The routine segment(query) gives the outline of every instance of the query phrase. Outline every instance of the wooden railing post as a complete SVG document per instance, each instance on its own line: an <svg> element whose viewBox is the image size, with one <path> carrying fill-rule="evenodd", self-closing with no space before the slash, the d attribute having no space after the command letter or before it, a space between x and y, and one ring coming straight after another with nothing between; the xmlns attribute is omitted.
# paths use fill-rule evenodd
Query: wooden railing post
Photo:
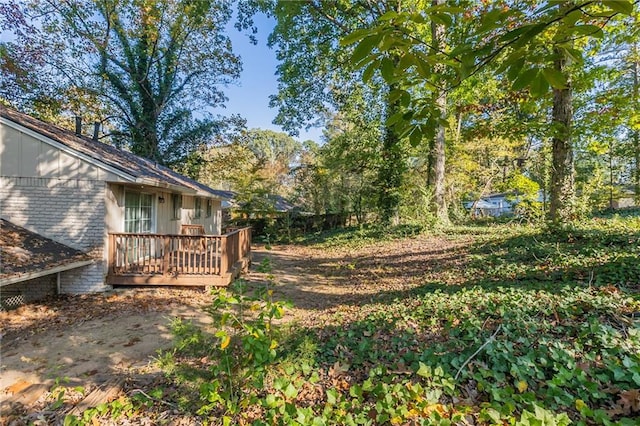
<svg viewBox="0 0 640 426"><path fill-rule="evenodd" d="M221 237L221 242L220 265L220 275L223 275L222 276L226 274L228 270L228 260L227 243L228 239L226 235L225 235Z"/></svg>
<svg viewBox="0 0 640 426"><path fill-rule="evenodd" d="M116 269L116 240L117 242L115 235L109 234L109 250L108 269L111 273L115 273Z"/></svg>
<svg viewBox="0 0 640 426"><path fill-rule="evenodd" d="M164 235L163 240L163 245L164 249L163 253L162 272L163 275L168 275L169 273L170 257L169 259L170 253L170 243L171 239L168 235Z"/></svg>

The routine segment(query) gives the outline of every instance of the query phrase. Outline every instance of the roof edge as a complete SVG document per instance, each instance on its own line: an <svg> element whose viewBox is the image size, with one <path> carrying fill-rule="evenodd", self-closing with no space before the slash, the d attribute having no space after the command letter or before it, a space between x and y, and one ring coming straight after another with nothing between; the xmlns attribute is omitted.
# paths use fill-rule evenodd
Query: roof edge
<svg viewBox="0 0 640 426"><path fill-rule="evenodd" d="M69 264L56 266L56 267L35 272L28 272L14 276L10 276L6 278L0 278L0 287L8 285L14 284L32 279L38 278L44 276L73 269L92 264L96 261L92 260L86 260L84 261L74 262Z"/></svg>
<svg viewBox="0 0 640 426"><path fill-rule="evenodd" d="M177 185L162 181L158 179L154 179L143 177L139 177L135 179L135 182L143 185L147 185L155 187L178 191L178 192L185 193L192 195L197 194L197 191L191 188L185 186Z"/></svg>

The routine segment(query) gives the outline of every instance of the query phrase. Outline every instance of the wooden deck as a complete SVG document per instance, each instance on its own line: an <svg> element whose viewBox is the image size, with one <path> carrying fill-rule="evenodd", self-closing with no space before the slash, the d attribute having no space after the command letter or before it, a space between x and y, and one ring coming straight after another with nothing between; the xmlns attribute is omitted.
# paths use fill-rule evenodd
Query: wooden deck
<svg viewBox="0 0 640 426"><path fill-rule="evenodd" d="M251 228L240 228L223 235L180 235L113 233L109 234L109 270L106 282L111 285L167 285L190 286L226 286L243 270L247 268L250 262Z"/></svg>

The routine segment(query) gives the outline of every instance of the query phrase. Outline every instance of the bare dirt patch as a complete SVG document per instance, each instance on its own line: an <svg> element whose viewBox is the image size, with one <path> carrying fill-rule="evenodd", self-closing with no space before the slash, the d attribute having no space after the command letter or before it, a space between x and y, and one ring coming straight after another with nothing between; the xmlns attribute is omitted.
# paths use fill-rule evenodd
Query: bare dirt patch
<svg viewBox="0 0 640 426"><path fill-rule="evenodd" d="M44 384L47 389L57 383L81 386L88 390L118 376L127 376L138 368L147 367L159 350L170 347L172 340L170 325L173 318L183 318L206 326L209 319L202 309L210 298L205 290L190 290L155 288L150 289L129 289L94 295L61 297L39 303L26 305L16 310L0 313L0 328L2 335L2 355L0 363L0 403L10 400L13 395L31 385ZM5 403L3 415L8 410Z"/></svg>
<svg viewBox="0 0 640 426"><path fill-rule="evenodd" d="M388 241L357 247L320 248L312 246L298 246L290 245L276 246L269 250L255 250L253 259L254 269L247 278L251 283L261 284L267 280L267 274L255 272L256 267L264 258L269 258L273 269L271 273L275 278L275 296L294 303L286 318L307 326L327 325L337 313L358 317L367 313L367 307L395 297L401 297L417 287L442 278L442 272L463 268L470 239L451 240L441 237L419 236L411 238Z"/></svg>
<svg viewBox="0 0 640 426"><path fill-rule="evenodd" d="M31 384L44 384L48 390L57 382L84 387L84 395L104 383L118 378L124 380L123 392L129 393L138 388L148 389L163 381L162 375L153 362L158 350L170 348L172 343L170 324L173 318L187 319L206 328L210 319L203 309L211 299L205 289L141 288L120 290L99 295L64 297L25 306L17 310L0 313L0 332L2 336L2 358L0 364L0 403ZM338 318L347 316L355 320L365 315L370 307L396 297L401 297L426 282L439 279L445 271L463 267L468 240L453 240L437 237L415 237L356 247L324 248L301 246L277 246L268 251L261 247L254 249L252 272L244 277L253 286L262 286L273 276L275 296L293 303L284 320L311 327L327 326ZM30 419L30 413L45 411L53 396L45 392L30 408L15 412L14 419ZM270 273L258 272L260 264L267 257L273 268Z"/></svg>

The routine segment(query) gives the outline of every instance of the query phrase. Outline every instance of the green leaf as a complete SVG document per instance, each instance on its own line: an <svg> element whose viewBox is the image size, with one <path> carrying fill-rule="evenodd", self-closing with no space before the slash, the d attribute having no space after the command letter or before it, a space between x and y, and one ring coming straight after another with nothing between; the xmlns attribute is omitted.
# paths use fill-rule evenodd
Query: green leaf
<svg viewBox="0 0 640 426"><path fill-rule="evenodd" d="M368 55L372 53L373 48L377 45L380 40L381 35L372 35L374 36L369 36L361 40L355 48L351 58L351 63L356 64L362 60Z"/></svg>
<svg viewBox="0 0 640 426"><path fill-rule="evenodd" d="M538 98L543 96L547 93L549 88L549 84L542 74L543 73L539 73L533 80L530 85L530 94L534 97Z"/></svg>
<svg viewBox="0 0 640 426"><path fill-rule="evenodd" d="M331 405L333 405L337 403L338 398L338 394L337 390L332 388L333 389L327 389L326 391L327 399L327 403Z"/></svg>
<svg viewBox="0 0 640 426"><path fill-rule="evenodd" d="M567 87L567 79L565 75L561 72L555 69L551 68L545 68L541 70L545 78L552 87L558 89L563 89Z"/></svg>
<svg viewBox="0 0 640 426"><path fill-rule="evenodd" d="M362 75L362 79L364 83L368 83L371 79L375 71L379 68L380 64L380 60L375 60L369 64L365 70Z"/></svg>
<svg viewBox="0 0 640 426"><path fill-rule="evenodd" d="M415 58L413 54L409 53L406 53L401 56L399 60L396 68L397 72L401 72L405 70L415 64Z"/></svg>
<svg viewBox="0 0 640 426"><path fill-rule="evenodd" d="M418 146L422 140L422 134L421 130L419 126L414 126L412 130L410 131L409 138L410 144L414 147Z"/></svg>
<svg viewBox="0 0 640 426"><path fill-rule="evenodd" d="M509 42L519 37L523 34L530 29L531 29L532 25L524 25L522 26L514 29L504 34L498 38L499 43L500 42Z"/></svg>
<svg viewBox="0 0 640 426"><path fill-rule="evenodd" d="M507 78L512 81L516 79L518 75L521 71L524 66L525 62L525 57L524 59L523 57L518 59L509 67L509 71L507 73Z"/></svg>
<svg viewBox="0 0 640 426"><path fill-rule="evenodd" d="M425 378L429 378L432 377L432 371L431 367L427 365L422 362L419 362L419 368L417 372L416 373L417 375Z"/></svg>
<svg viewBox="0 0 640 426"><path fill-rule="evenodd" d="M417 13L413 13L412 15L411 13L410 20L413 22L419 24L424 24L426 21L425 17L421 14Z"/></svg>
<svg viewBox="0 0 640 426"><path fill-rule="evenodd" d="M525 87L531 84L534 79L535 79L539 72L538 68L533 68L525 71L520 74L512 84L512 89L515 91L521 90Z"/></svg>
<svg viewBox="0 0 640 426"><path fill-rule="evenodd" d="M392 115L386 120L386 124L389 126L392 126L402 120L404 113L402 112L396 112L396 113Z"/></svg>
<svg viewBox="0 0 640 426"><path fill-rule="evenodd" d="M452 25L453 21L453 20L450 15L443 13L433 13L432 12L431 17L434 21L435 22L444 25L448 27Z"/></svg>
<svg viewBox="0 0 640 426"><path fill-rule="evenodd" d="M277 406L277 401L275 395L271 394L268 394L265 399L265 402L268 408L273 408Z"/></svg>
<svg viewBox="0 0 640 426"><path fill-rule="evenodd" d="M628 0L606 0L602 3L612 10L619 13L630 15L633 13L633 2Z"/></svg>
<svg viewBox="0 0 640 426"><path fill-rule="evenodd" d="M340 46L347 46L355 43L372 34L370 29L358 29L344 37L340 41Z"/></svg>
<svg viewBox="0 0 640 426"><path fill-rule="evenodd" d="M387 58L383 58L382 60L381 67L380 66L381 73L384 79L387 83L391 83L394 79L395 75L394 71L395 69L395 65L391 59Z"/></svg>
<svg viewBox="0 0 640 426"><path fill-rule="evenodd" d="M570 28L570 32L574 34L594 37L601 38L605 37L601 27L594 25L586 24L588 25L581 25Z"/></svg>
<svg viewBox="0 0 640 426"><path fill-rule="evenodd" d="M404 90L400 89L395 89L391 91L390 90L388 97L390 103L393 103L397 101L407 94L409 93Z"/></svg>
<svg viewBox="0 0 640 426"><path fill-rule="evenodd" d="M291 399L295 398L298 394L298 391L295 386L291 383L289 383L284 392L284 394L287 398Z"/></svg>
<svg viewBox="0 0 640 426"><path fill-rule="evenodd" d="M388 11L382 15L377 19L380 21L388 21L398 17L399 16L398 13L392 10L390 11Z"/></svg>

